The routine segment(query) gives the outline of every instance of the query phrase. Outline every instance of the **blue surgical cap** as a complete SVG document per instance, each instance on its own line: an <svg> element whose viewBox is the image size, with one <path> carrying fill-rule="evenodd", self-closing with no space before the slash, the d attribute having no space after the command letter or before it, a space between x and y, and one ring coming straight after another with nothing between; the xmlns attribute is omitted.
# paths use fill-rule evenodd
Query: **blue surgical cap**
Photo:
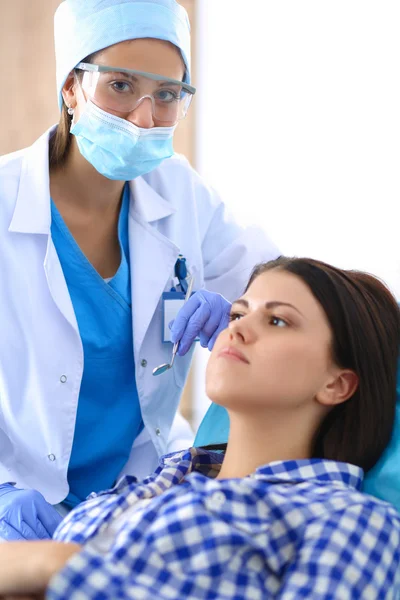
<svg viewBox="0 0 400 600"><path fill-rule="evenodd" d="M85 57L114 44L128 40L142 38L154 38L170 42L180 49L186 68L185 81L190 84L190 23L185 9L174 0L64 0L59 6L55 14L55 37L57 89L60 110L63 102L61 90L69 74Z"/></svg>

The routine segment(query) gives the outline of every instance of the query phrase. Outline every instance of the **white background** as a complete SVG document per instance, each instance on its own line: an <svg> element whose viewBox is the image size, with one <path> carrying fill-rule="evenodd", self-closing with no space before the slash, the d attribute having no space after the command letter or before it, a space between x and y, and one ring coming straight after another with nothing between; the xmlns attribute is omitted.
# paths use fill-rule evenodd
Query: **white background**
<svg viewBox="0 0 400 600"><path fill-rule="evenodd" d="M198 44L197 87L197 169L220 193L239 221L244 224L261 223L284 254L315 257L342 267L366 270L382 277L400 299L400 253L399 249L400 203L400 1L395 0L198 0ZM204 365L208 353L199 350L196 357L195 378L195 425L199 422L208 402L204 395Z"/></svg>

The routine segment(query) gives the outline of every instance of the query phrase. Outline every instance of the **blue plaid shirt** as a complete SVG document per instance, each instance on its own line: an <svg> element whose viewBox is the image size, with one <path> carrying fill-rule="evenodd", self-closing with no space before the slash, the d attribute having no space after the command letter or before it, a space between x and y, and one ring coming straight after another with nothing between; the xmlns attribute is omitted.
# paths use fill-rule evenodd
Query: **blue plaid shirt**
<svg viewBox="0 0 400 600"><path fill-rule="evenodd" d="M124 477L113 490L100 493L78 507L65 518L54 535L57 540L84 544L82 548L50 582L46 598L53 600L170 599L266 600L270 598L328 600L400 598L400 514L388 504L360 492L363 471L354 465L321 459L273 462L259 468L251 476L240 479L215 480L222 455L192 448L163 458L157 472L140 483L131 477Z"/></svg>

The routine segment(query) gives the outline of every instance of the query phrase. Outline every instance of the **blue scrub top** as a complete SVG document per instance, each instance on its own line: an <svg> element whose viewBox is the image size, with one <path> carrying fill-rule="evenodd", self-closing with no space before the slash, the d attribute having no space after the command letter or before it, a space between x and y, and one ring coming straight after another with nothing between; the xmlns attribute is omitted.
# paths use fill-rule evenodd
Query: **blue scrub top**
<svg viewBox="0 0 400 600"><path fill-rule="evenodd" d="M52 222L51 227L52 238L63 270L75 313L83 345L84 367L79 398L72 451L68 471L69 493L63 504L72 507L84 500L93 491L97 492L112 486L129 457L133 442L143 427L136 385L133 346L131 294L129 259L128 220L130 195L128 185L125 185L119 219L118 230L121 252L121 263L115 276L107 283L98 273L81 250L64 222L53 201L51 203Z"/></svg>

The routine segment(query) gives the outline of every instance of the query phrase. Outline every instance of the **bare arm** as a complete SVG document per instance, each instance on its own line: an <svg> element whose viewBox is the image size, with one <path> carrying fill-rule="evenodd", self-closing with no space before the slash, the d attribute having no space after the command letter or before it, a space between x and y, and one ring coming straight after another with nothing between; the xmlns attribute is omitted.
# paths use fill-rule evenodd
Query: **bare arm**
<svg viewBox="0 0 400 600"><path fill-rule="evenodd" d="M63 568L68 559L81 550L81 545L70 543L61 543L53 541L34 541L30 542L7 542L0 544L0 598L14 597L41 597L53 575Z"/></svg>

